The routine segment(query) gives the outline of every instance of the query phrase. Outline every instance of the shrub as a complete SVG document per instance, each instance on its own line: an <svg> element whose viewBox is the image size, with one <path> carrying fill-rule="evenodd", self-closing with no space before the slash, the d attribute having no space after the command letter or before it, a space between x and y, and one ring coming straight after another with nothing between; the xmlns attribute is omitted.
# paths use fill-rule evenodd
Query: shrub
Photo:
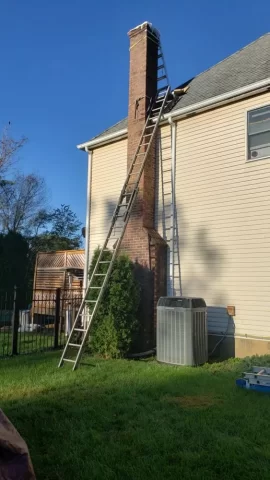
<svg viewBox="0 0 270 480"><path fill-rule="evenodd" d="M99 319L95 326L94 333L91 343L91 348L92 350L105 358L115 358L120 356L120 351L118 347L118 342L117 331L115 327L114 322L112 317L109 315Z"/></svg>
<svg viewBox="0 0 270 480"><path fill-rule="evenodd" d="M138 328L137 314L140 300L140 293L139 286L134 276L134 267L127 255L119 255L115 261L111 275L93 323L93 331L91 345L92 351L108 358L114 358L125 355L129 351L133 337ZM101 250L99 248L95 250L89 272L90 278ZM93 300L98 296L94 289L89 295L88 299ZM101 264L97 273L104 273L106 270L106 264ZM96 277L94 286L100 286L102 282L102 277ZM110 259L113 253L107 251L103 258ZM90 311L92 310L90 305Z"/></svg>

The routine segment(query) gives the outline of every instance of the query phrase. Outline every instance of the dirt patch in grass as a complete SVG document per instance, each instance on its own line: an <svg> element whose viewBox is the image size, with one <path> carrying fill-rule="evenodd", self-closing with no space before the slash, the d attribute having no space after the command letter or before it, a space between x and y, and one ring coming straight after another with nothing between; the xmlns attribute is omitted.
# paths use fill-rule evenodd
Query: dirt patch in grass
<svg viewBox="0 0 270 480"><path fill-rule="evenodd" d="M204 396L200 395L198 396L186 396L168 397L164 397L164 401L165 400L170 403L177 404L185 408L205 408L210 407L216 404L217 404L217 399L214 398L210 396Z"/></svg>

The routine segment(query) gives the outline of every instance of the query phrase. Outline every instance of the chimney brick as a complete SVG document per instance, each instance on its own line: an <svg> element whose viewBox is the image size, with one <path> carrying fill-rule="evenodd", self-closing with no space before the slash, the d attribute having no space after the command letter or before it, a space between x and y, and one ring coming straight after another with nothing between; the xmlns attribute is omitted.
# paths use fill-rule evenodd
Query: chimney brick
<svg viewBox="0 0 270 480"><path fill-rule="evenodd" d="M157 294L165 294L165 276L157 271L157 265L161 265L164 271L166 248L159 245L156 249L154 255L150 252L154 249L150 245L151 232L154 228L155 202L155 139L149 153L140 182L138 195L132 211L122 244L121 250L127 253L136 266L136 274L141 286L141 296L140 317L141 325L140 340L138 348L151 348L155 343L155 324L154 326L156 300ZM128 32L130 42L129 104L128 109L128 149L127 170L132 162L139 143L147 116L147 110L150 100L155 96L157 87L158 44L153 39L157 34L148 21Z"/></svg>

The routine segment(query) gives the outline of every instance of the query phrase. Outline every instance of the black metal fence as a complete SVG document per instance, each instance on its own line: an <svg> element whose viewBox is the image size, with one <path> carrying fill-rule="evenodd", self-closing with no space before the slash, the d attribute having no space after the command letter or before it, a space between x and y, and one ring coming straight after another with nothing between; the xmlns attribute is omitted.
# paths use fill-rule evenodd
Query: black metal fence
<svg viewBox="0 0 270 480"><path fill-rule="evenodd" d="M29 292L22 291L15 287L13 291L0 291L0 357L38 352L63 347L73 323L82 299L82 290L76 290L72 289L66 290L62 289L48 290L36 290Z"/></svg>

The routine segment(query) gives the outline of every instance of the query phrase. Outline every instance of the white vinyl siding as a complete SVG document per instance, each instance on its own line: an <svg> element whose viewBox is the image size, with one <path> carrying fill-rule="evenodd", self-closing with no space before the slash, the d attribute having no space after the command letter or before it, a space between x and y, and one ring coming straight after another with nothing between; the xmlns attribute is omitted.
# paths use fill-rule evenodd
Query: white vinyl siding
<svg viewBox="0 0 270 480"><path fill-rule="evenodd" d="M102 246L109 228L112 216L120 194L127 172L127 140L126 139L95 149L92 154L92 170L91 193L90 235L90 263L92 258L93 252L97 246Z"/></svg>
<svg viewBox="0 0 270 480"><path fill-rule="evenodd" d="M173 295L173 284L171 263L172 261L171 252L173 248L172 211L172 186L171 182L172 174L172 163L171 140L171 127L167 125L160 128L157 136L156 149L156 180L155 199L156 203L155 214L155 225L158 232L166 241L168 246L167 253L167 295Z"/></svg>
<svg viewBox="0 0 270 480"><path fill-rule="evenodd" d="M270 104L270 92L177 122L176 169L176 203L178 231L180 240L178 244L183 295L202 296L209 306L208 315L209 332L218 334L226 332L228 318L226 311L226 305L235 305L237 315L230 320L229 333L259 337L270 337L270 166L270 162L266 159L259 162L246 162L246 123L247 111ZM161 214L159 205L159 224Z"/></svg>

